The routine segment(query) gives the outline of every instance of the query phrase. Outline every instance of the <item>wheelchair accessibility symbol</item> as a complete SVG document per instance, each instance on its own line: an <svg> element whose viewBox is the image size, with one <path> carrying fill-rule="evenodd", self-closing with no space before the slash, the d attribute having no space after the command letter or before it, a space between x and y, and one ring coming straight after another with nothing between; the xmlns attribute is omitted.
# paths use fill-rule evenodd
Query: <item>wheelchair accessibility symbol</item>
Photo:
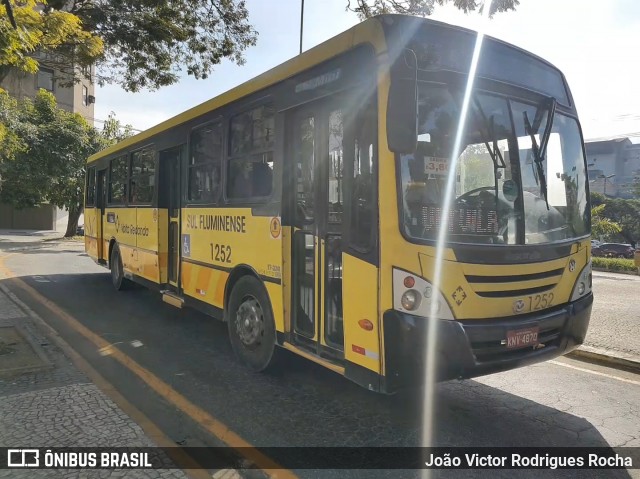
<svg viewBox="0 0 640 479"><path fill-rule="evenodd" d="M190 236L189 234L185 234L181 236L183 237L182 241L182 256L185 257L190 257Z"/></svg>

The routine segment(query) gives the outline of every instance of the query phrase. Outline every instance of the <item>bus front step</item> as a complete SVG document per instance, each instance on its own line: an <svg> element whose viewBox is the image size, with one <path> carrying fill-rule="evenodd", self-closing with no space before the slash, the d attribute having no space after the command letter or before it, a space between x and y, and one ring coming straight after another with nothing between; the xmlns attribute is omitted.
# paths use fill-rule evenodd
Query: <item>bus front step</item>
<svg viewBox="0 0 640 479"><path fill-rule="evenodd" d="M163 301L173 306L178 308L182 308L184 304L184 300L183 298L178 296L171 292L164 291L163 293L162 291L162 297Z"/></svg>

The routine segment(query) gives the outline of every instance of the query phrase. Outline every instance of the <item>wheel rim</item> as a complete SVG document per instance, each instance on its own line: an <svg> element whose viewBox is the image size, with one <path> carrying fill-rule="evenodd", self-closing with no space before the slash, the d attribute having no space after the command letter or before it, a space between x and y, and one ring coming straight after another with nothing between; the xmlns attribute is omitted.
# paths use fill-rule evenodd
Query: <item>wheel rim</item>
<svg viewBox="0 0 640 479"><path fill-rule="evenodd" d="M264 332L264 314L259 302L252 296L246 296L236 311L236 331L240 340L244 346L250 349L254 349L260 345Z"/></svg>

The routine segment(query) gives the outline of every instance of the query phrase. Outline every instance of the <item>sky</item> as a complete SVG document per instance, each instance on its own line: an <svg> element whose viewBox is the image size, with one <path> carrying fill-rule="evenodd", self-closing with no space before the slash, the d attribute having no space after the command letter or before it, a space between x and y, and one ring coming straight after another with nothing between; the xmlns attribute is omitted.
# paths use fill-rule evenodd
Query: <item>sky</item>
<svg viewBox="0 0 640 479"><path fill-rule="evenodd" d="M601 139L617 136L630 136L633 142L640 142L640 63L638 55L640 48L640 0L521 0L515 12L498 13L488 22L487 33L538 55L551 62L565 74L578 110L585 139ZM205 80L196 80L185 74L177 84L152 92L127 93L115 85L96 88L95 119L104 120L112 111L121 122L141 131L207 100L297 55L299 50L300 0L247 0L250 21L259 34L257 45L245 51L246 62L242 67L226 60ZM305 13L303 49L308 49L355 25L359 21L355 13L344 11L348 0L305 0ZM478 13L465 14L449 5L436 8L431 18L452 24L474 29L479 28L481 19Z"/></svg>

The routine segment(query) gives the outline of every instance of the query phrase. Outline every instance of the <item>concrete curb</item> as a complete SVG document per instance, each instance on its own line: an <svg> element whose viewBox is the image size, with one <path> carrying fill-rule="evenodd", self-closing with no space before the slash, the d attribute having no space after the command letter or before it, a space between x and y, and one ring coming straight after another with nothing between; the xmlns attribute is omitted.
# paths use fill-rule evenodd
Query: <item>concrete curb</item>
<svg viewBox="0 0 640 479"><path fill-rule="evenodd" d="M54 369L54 365L44 351L37 340L30 331L25 328L24 325L18 322L9 320L9 321L0 319L0 327L5 327L14 328L18 334L31 348L42 364L23 366L10 369L0 369L0 378L5 380L14 376L27 373L36 372ZM1 290L6 293L4 285ZM7 294L10 300L14 300ZM25 313L25 318L28 316Z"/></svg>
<svg viewBox="0 0 640 479"><path fill-rule="evenodd" d="M640 356L609 349L592 347L593 346L582 345L577 349L565 355L572 358L596 363L613 368L625 370L640 374Z"/></svg>
<svg viewBox="0 0 640 479"><path fill-rule="evenodd" d="M595 271L609 273L623 274L635 276L639 276L640 272L628 271L618 271L607 269L596 267L592 267L592 270Z"/></svg>

